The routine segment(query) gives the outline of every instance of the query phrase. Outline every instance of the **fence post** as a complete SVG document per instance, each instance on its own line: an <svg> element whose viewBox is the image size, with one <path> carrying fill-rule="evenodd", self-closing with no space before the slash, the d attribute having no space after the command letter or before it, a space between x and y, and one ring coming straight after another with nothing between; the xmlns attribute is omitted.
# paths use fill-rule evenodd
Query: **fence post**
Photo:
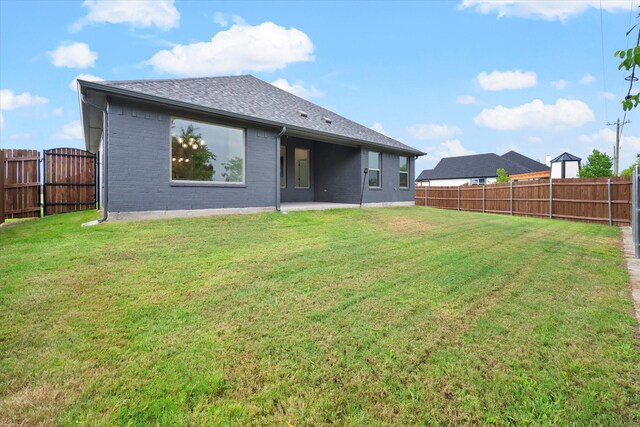
<svg viewBox="0 0 640 427"><path fill-rule="evenodd" d="M0 150L0 224L4 223L5 217L5 208L4 204L5 200L5 165L4 150Z"/></svg>
<svg viewBox="0 0 640 427"><path fill-rule="evenodd" d="M552 179L550 176L549 185L549 218L552 219L553 199L553 192Z"/></svg>
<svg viewBox="0 0 640 427"><path fill-rule="evenodd" d="M512 217L513 213L513 181L510 181L510 214Z"/></svg>
<svg viewBox="0 0 640 427"><path fill-rule="evenodd" d="M458 186L457 190L458 196L457 194L458 200L457 199L458 204L458 211L460 211L460 186Z"/></svg>
<svg viewBox="0 0 640 427"><path fill-rule="evenodd" d="M484 214L485 210L485 186L483 183L482 200L482 211Z"/></svg>
<svg viewBox="0 0 640 427"><path fill-rule="evenodd" d="M613 225L612 220L612 203L611 184L611 179L608 179L607 183L608 197L608 210L609 226Z"/></svg>

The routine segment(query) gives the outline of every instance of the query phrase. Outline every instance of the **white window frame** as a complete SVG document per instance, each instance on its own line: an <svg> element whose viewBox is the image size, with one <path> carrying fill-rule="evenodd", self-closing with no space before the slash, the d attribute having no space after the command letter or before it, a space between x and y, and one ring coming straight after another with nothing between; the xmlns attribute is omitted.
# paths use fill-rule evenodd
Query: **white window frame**
<svg viewBox="0 0 640 427"><path fill-rule="evenodd" d="M410 157L406 156L399 156L399 169L401 165L400 162L402 158L406 159L406 163L407 169L406 171L399 170L399 188L404 189L408 189L410 185L409 181L410 161ZM406 186L402 186L400 177L402 174L406 174L407 178L406 180L407 184Z"/></svg>
<svg viewBox="0 0 640 427"><path fill-rule="evenodd" d="M295 147L294 150L294 189L310 189L311 170L310 148L305 148ZM298 185L298 180L295 173L296 169L296 164L297 160L296 153L298 150L307 152L307 160L308 164L307 171L307 186L303 187ZM299 171L299 167L297 170Z"/></svg>
<svg viewBox="0 0 640 427"><path fill-rule="evenodd" d="M382 172L381 174L382 166L382 153L377 151L369 150L367 154L367 164L369 173L370 175L372 170L378 172L378 186L371 186L369 180L367 180L368 182L369 188L374 189L378 189L382 188ZM370 157L369 157L371 153L376 153L378 156L378 169L370 167Z"/></svg>
<svg viewBox="0 0 640 427"><path fill-rule="evenodd" d="M486 183L486 178L470 178L470 185L485 185Z"/></svg>
<svg viewBox="0 0 640 427"><path fill-rule="evenodd" d="M169 136L168 140L169 146L169 176L170 184L193 186L191 185L214 186L246 186L246 171L247 167L246 156L247 132L246 128L235 127L213 122L204 121L181 116L169 116ZM172 135L171 124L174 119L182 120L202 124L228 128L232 129L241 130L243 135L242 151L243 159L243 167L242 182L214 181L188 180L174 180L172 176L173 159L172 146Z"/></svg>

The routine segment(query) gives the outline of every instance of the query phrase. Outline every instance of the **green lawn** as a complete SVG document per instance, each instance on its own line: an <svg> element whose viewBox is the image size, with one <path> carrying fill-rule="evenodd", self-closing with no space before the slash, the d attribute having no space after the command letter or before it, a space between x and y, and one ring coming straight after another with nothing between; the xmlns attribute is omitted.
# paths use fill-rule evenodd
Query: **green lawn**
<svg viewBox="0 0 640 427"><path fill-rule="evenodd" d="M637 425L640 421L640 355L618 228L604 226L412 207L248 215L105 224L81 229L78 224L97 217L95 212L53 216L0 228L0 424L238 424L316 425L332 423L355 425L406 424L570 424Z"/></svg>

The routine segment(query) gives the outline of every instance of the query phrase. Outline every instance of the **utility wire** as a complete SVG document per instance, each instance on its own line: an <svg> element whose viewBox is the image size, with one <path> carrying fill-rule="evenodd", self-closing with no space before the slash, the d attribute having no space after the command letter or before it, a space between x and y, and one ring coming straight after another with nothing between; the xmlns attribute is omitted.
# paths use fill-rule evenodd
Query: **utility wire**
<svg viewBox="0 0 640 427"><path fill-rule="evenodd" d="M600 0L599 4L600 8L600 22L601 44L602 67L602 71L603 91L604 89L603 97L604 103L605 117L608 117L607 92L606 80L605 65L605 57L604 40L603 21L602 4L602 0Z"/></svg>

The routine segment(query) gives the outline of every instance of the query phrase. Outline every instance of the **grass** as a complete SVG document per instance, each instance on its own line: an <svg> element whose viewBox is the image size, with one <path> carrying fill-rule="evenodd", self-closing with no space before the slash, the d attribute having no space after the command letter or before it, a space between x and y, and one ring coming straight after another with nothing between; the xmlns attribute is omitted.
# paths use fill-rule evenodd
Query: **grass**
<svg viewBox="0 0 640 427"><path fill-rule="evenodd" d="M78 224L96 218L96 212L59 215L0 228L0 424L262 424L295 425L466 424L637 425L640 421L640 354L617 227L428 209L415 207L249 215L105 224L81 229Z"/></svg>

